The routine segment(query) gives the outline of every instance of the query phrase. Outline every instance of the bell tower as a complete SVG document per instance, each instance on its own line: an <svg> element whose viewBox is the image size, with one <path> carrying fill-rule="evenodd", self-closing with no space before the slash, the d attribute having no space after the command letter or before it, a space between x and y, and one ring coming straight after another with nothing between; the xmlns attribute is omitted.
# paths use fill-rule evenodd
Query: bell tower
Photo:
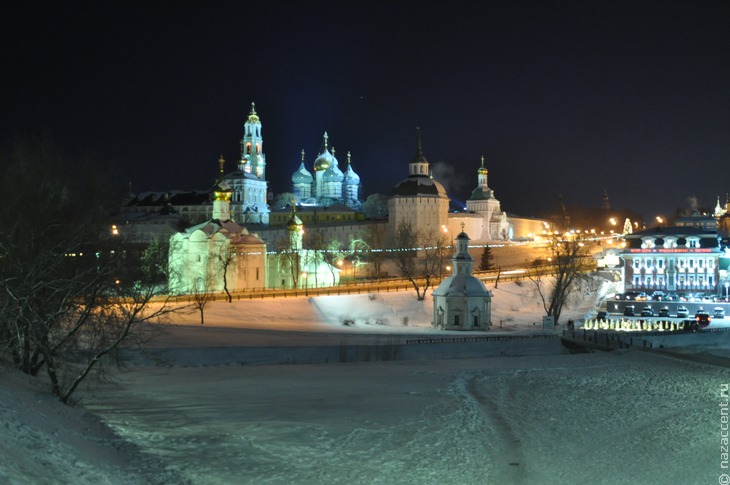
<svg viewBox="0 0 730 485"><path fill-rule="evenodd" d="M255 103L252 101L250 113L244 126L244 135L241 144L242 152L238 170L255 175L261 180L265 180L265 166L266 168L265 156L262 150L263 141L262 136L262 127L260 119L255 110Z"/></svg>

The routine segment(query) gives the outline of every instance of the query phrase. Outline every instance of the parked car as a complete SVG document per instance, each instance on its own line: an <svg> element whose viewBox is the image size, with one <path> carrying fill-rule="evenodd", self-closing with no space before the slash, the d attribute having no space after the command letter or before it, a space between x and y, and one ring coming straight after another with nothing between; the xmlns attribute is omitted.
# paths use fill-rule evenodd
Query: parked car
<svg viewBox="0 0 730 485"><path fill-rule="evenodd" d="M659 317L668 317L670 316L668 307L663 307L659 309L658 314Z"/></svg>
<svg viewBox="0 0 730 485"><path fill-rule="evenodd" d="M721 307L715 307L713 310L713 318L722 319L724 319L725 315L725 310Z"/></svg>
<svg viewBox="0 0 730 485"><path fill-rule="evenodd" d="M608 316L607 311L599 311L597 314L596 319L599 321L606 321Z"/></svg>
<svg viewBox="0 0 730 485"><path fill-rule="evenodd" d="M684 318L688 317L689 313L688 308L684 306L680 306L678 307L677 308L677 317L680 318Z"/></svg>
<svg viewBox="0 0 730 485"><path fill-rule="evenodd" d="M655 301L662 301L664 300L666 296L664 292L662 291L654 291L651 295L651 299Z"/></svg>
<svg viewBox="0 0 730 485"><path fill-rule="evenodd" d="M629 305L624 308L623 313L624 316L635 316L635 308L633 305Z"/></svg>
<svg viewBox="0 0 730 485"><path fill-rule="evenodd" d="M653 309L652 308L647 306L647 307L642 308L641 312L640 313L641 316L646 316L653 317L654 315Z"/></svg>
<svg viewBox="0 0 730 485"><path fill-rule="evenodd" d="M624 298L625 300L636 301L646 301L647 299L647 294L643 292L631 291L624 293Z"/></svg>
<svg viewBox="0 0 730 485"><path fill-rule="evenodd" d="M664 300L667 301L679 301L679 296L675 293L667 293L665 296Z"/></svg>
<svg viewBox="0 0 730 485"><path fill-rule="evenodd" d="M709 313L705 311L699 310L695 315L695 319L699 327L702 328L706 327L710 324L711 320Z"/></svg>

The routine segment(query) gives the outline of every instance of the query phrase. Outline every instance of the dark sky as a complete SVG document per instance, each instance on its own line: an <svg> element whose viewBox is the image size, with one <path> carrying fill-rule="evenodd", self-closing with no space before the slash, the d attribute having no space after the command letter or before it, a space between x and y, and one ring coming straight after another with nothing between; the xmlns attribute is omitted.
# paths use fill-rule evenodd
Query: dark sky
<svg viewBox="0 0 730 485"><path fill-rule="evenodd" d="M232 169L252 100L262 120L268 179L275 194L288 189L304 148L309 169L326 131L344 170L348 149L367 193L386 192L405 176L416 147L415 126L421 126L425 154L453 199L464 201L475 185L480 156L485 155L490 184L506 211L535 216L553 210L559 192L570 205L598 206L605 188L614 207L635 209L649 218L687 206L689 196L710 207L730 189L730 2L585 2L379 2L285 2L281 1L201 2L197 8L179 2L10 2L0 17L2 61L0 128L3 140L16 133L50 133L69 150L91 149L103 163L118 164L136 191L208 187L216 176L218 154L223 154Z"/></svg>

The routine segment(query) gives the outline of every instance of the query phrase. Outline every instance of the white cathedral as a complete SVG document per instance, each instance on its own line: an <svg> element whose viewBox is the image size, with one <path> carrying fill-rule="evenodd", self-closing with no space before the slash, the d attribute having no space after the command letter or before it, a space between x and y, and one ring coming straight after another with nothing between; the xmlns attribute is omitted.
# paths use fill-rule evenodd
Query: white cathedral
<svg viewBox="0 0 730 485"><path fill-rule="evenodd" d="M292 191L296 198L296 203L303 205L330 206L334 204L343 204L352 209L359 210L363 207L360 197L361 185L359 176L353 171L351 163L351 153L347 152L347 167L344 173L339 167L339 162L335 156L335 149L329 150L329 137L325 131L321 150L313 164L314 175L305 168L305 153L302 149L300 166L291 178L292 184Z"/></svg>
<svg viewBox="0 0 730 485"><path fill-rule="evenodd" d="M236 170L224 175L223 179L230 188L232 194L230 207L232 219L243 223L268 224L270 211L267 201L268 182L266 180L266 159L263 149L262 127L260 119L255 109L256 104L252 103L250 112L244 127L244 135L241 141L241 156ZM219 160L221 173L224 171L224 161L222 156Z"/></svg>

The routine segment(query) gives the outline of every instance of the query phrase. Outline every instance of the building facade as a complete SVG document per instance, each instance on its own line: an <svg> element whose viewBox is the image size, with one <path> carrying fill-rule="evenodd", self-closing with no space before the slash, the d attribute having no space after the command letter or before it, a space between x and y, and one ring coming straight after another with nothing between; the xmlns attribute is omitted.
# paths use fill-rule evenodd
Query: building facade
<svg viewBox="0 0 730 485"><path fill-rule="evenodd" d="M255 234L251 234L242 226L231 220L230 209L231 189L225 182L221 182L214 191L213 218L173 235L170 239L168 266L168 274L170 290L173 294L219 293L227 290L231 292L264 287L266 280L266 243Z"/></svg>
<svg viewBox="0 0 730 485"><path fill-rule="evenodd" d="M405 224L409 225L414 233L419 235L426 240L435 240L441 236L448 223L449 199L443 185L432 177L429 164L423 152L419 129L417 135L417 153L409 164L408 177L394 187L388 201L390 234L395 235L398 228Z"/></svg>
<svg viewBox="0 0 730 485"><path fill-rule="evenodd" d="M477 240L490 241L500 240L505 241L513 238L513 229L507 217L506 213L502 211L500 201L494 196L494 192L488 185L488 171L484 164L485 159L482 155L481 160L481 165L477 171L477 186L472 192L466 203L468 211L478 214L482 223L480 232L474 233Z"/></svg>
<svg viewBox="0 0 730 485"><path fill-rule="evenodd" d="M466 233L462 232L456 238L456 251L452 259L452 275L444 280L433 292L433 326L439 328L447 330L475 330L486 331L491 327L491 301L492 295L481 281L472 275L473 267L473 259L468 252L469 238Z"/></svg>
<svg viewBox="0 0 730 485"><path fill-rule="evenodd" d="M619 253L624 262L623 282L626 291L640 291L650 293L655 291L700 293L707 295L720 295L727 276L720 273L720 257L724 255L718 234L714 231L709 231L695 227L656 227L625 235L626 247Z"/></svg>

